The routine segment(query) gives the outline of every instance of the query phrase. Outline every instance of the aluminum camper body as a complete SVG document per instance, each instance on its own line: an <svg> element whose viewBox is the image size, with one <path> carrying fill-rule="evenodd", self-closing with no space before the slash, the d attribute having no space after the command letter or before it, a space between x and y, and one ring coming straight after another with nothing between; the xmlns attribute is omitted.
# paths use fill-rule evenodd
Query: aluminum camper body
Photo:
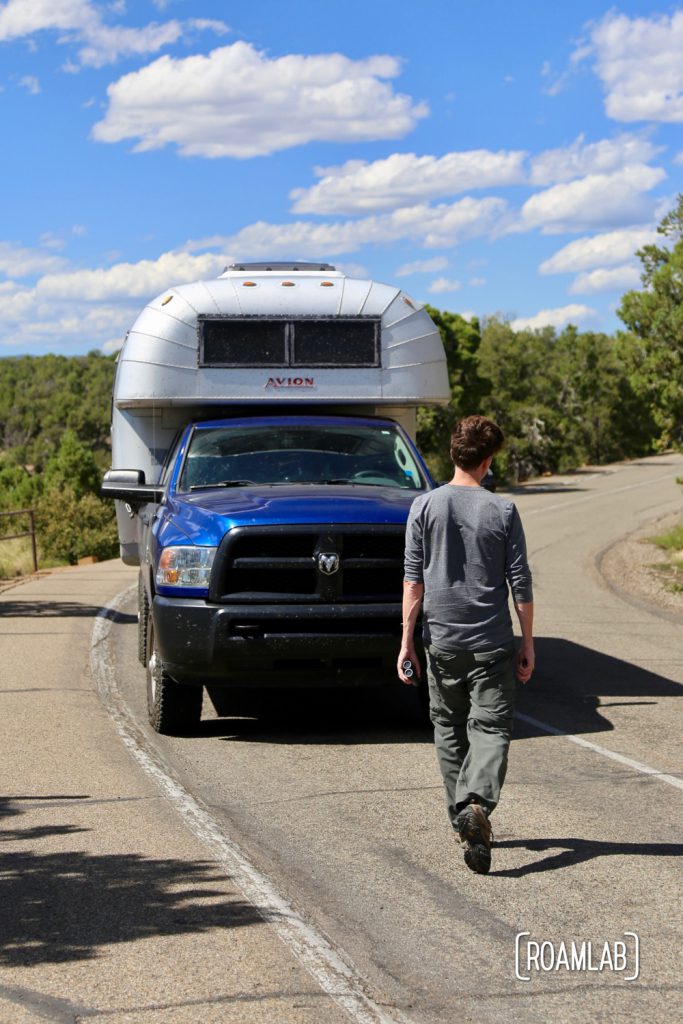
<svg viewBox="0 0 683 1024"><path fill-rule="evenodd" d="M217 279L170 288L158 296L141 312L127 336L118 360L112 411L112 469L140 469L147 483L156 483L168 450L179 430L192 419L249 412L318 410L390 417L414 437L417 405L446 404L450 398L445 356L439 332L426 311L398 288L368 280L351 278L325 264L268 264L236 264ZM131 565L139 562L137 518L118 500L117 511L122 558ZM353 351L344 351L347 338Z"/></svg>

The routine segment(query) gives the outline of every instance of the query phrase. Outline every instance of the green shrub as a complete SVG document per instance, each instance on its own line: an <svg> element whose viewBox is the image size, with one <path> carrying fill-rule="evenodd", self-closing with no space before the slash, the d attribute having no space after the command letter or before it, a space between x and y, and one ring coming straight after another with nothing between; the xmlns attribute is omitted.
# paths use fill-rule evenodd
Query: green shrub
<svg viewBox="0 0 683 1024"><path fill-rule="evenodd" d="M116 524L113 503L102 501L91 492L78 496L70 486L59 490L53 489L44 495L38 506L37 528L41 549L49 557L72 564L76 563L79 558L91 555L100 560L116 557L119 551Z"/></svg>

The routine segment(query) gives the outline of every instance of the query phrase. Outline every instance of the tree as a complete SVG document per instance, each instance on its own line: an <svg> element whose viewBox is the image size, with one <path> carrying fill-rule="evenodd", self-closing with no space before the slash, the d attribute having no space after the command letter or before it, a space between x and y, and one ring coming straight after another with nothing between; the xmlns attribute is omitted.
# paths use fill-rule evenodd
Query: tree
<svg viewBox="0 0 683 1024"><path fill-rule="evenodd" d="M678 196L677 206L659 223L658 233L671 242L671 247L653 244L645 246L637 253L641 261L643 289L626 292L617 313L631 332L630 367L633 389L650 408L656 433L652 440L659 448L683 443L683 194Z"/></svg>
<svg viewBox="0 0 683 1024"><path fill-rule="evenodd" d="M557 365L557 339L553 327L536 330L515 331L508 322L494 316L484 326L479 354L479 374L488 381L488 393L482 400L480 412L498 422L506 436L506 445L494 463L497 474L513 482L556 469L565 443L557 397L561 390L561 379Z"/></svg>
<svg viewBox="0 0 683 1024"><path fill-rule="evenodd" d="M102 502L98 496L100 473L93 452L80 441L72 429L66 429L63 433L57 450L48 460L41 478L43 492L38 503L38 536L41 549L47 557L71 563L86 555L93 555L99 559L114 557L118 551L117 534L114 512L111 502Z"/></svg>
<svg viewBox="0 0 683 1024"><path fill-rule="evenodd" d="M109 461L109 421L112 386L115 370L114 358L93 350L85 356L67 357L54 355L11 357L0 358L0 448L6 457L19 464L32 464L40 473L45 463L58 447L65 426L72 428L78 437L94 454L102 470Z"/></svg>
<svg viewBox="0 0 683 1024"><path fill-rule="evenodd" d="M558 408L562 414L560 427L563 435L563 450L558 463L558 469L572 468L583 463L600 463L646 453L649 449L654 424L648 408L634 391L630 379L630 341L624 338L620 345L616 339L601 333L581 332L571 325L558 336L555 353L560 387L557 397Z"/></svg>
<svg viewBox="0 0 683 1024"><path fill-rule="evenodd" d="M37 530L41 551L49 558L74 564L82 557L91 555L100 560L115 557L118 553L118 536L112 503L103 501L90 492L78 497L72 488L52 489L44 495L38 506Z"/></svg>
<svg viewBox="0 0 683 1024"><path fill-rule="evenodd" d="M0 511L15 511L20 509L33 507L42 492L42 482L39 476L29 473L24 466L15 464L0 456ZM0 527L0 533L13 532L10 530L5 530Z"/></svg>
<svg viewBox="0 0 683 1024"><path fill-rule="evenodd" d="M100 473L92 451L79 441L74 431L68 428L63 432L58 449L46 464L43 479L44 486L47 491L60 490L69 486L77 499L88 493L95 493L99 490Z"/></svg>
<svg viewBox="0 0 683 1024"><path fill-rule="evenodd" d="M446 354L451 400L447 407L423 407L418 410L417 441L434 477L438 479L450 478L453 468L449 457L450 437L453 427L459 418L479 411L482 394L486 392L487 382L482 380L479 374L478 352L481 339L479 324L475 318L470 323L458 314L443 312L427 306L427 311L439 329Z"/></svg>

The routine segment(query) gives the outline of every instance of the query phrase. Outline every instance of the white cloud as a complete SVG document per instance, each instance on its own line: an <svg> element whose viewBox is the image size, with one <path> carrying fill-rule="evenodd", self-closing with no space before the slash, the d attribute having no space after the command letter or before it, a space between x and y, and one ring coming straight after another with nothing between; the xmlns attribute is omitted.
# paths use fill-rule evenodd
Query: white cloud
<svg viewBox="0 0 683 1024"><path fill-rule="evenodd" d="M32 35L41 30L69 30L91 19L94 13L89 0L8 0L0 10L0 39L8 41Z"/></svg>
<svg viewBox="0 0 683 1024"><path fill-rule="evenodd" d="M640 272L637 266L629 264L610 268L599 268L579 274L568 290L570 294L587 294L626 289L636 287L640 284Z"/></svg>
<svg viewBox="0 0 683 1024"><path fill-rule="evenodd" d="M34 287L38 299L51 298L72 299L76 301L110 301L120 298L140 298L153 296L172 284L180 284L220 275L226 264L226 257L221 254L207 253L193 255L188 252L166 252L155 260L142 260L135 263L122 262L108 268L73 270L43 276Z"/></svg>
<svg viewBox="0 0 683 1024"><path fill-rule="evenodd" d="M476 189L519 184L549 185L591 175L621 173L634 166L638 174L661 150L641 134L623 133L615 138L587 143L584 135L580 135L568 146L545 151L530 159L527 167L528 153L520 150L487 150L453 151L439 158L430 155L418 156L413 153L396 153L378 161L351 160L339 166L315 168L318 183L307 189L299 188L290 192L293 212L321 214L358 213L395 208ZM645 168L651 174L664 173L653 168Z"/></svg>
<svg viewBox="0 0 683 1024"><path fill-rule="evenodd" d="M0 288L0 338L4 329L9 331L10 336L16 328L16 324L20 324L28 317L35 316L35 297L32 290L12 281L3 282Z"/></svg>
<svg viewBox="0 0 683 1024"><path fill-rule="evenodd" d="M480 277L474 277L469 279L467 283L469 287L481 287L485 286L487 282L486 278Z"/></svg>
<svg viewBox="0 0 683 1024"><path fill-rule="evenodd" d="M142 303L170 286L218 276L229 261L229 257L212 253L167 252L152 260L144 260L133 263L122 262L109 268L71 269L58 273L46 273L30 287L13 281L0 282L0 346L10 344L14 347L68 345L83 347L107 346L108 351L119 347L124 334L140 310ZM0 245L0 267L4 251Z"/></svg>
<svg viewBox="0 0 683 1024"><path fill-rule="evenodd" d="M120 56L137 56L155 53L167 46L176 42L183 34L183 25L175 20L164 23L151 23L141 28L135 28L124 26L108 26L98 23L93 23L88 30L78 34L87 42L79 51L80 62L86 66L99 67L115 62Z"/></svg>
<svg viewBox="0 0 683 1024"><path fill-rule="evenodd" d="M647 138L629 133L624 133L617 137L587 144L583 133L569 146L545 151L531 160L531 183L537 185L549 185L592 174L603 174L617 171L629 165L649 163L660 151L660 147L656 147Z"/></svg>
<svg viewBox="0 0 683 1024"><path fill-rule="evenodd" d="M43 232L40 237L40 243L42 247L50 250L57 251L64 249L65 243L62 238L50 232Z"/></svg>
<svg viewBox="0 0 683 1024"><path fill-rule="evenodd" d="M0 274L8 275L19 278L39 273L58 270L66 264L64 259L49 252L21 247L8 242L0 242Z"/></svg>
<svg viewBox="0 0 683 1024"><path fill-rule="evenodd" d="M207 19L193 18L188 22L189 26L199 32L206 31L210 31L219 36L227 35L230 31L229 27L222 21L214 19Z"/></svg>
<svg viewBox="0 0 683 1024"><path fill-rule="evenodd" d="M365 265L356 262L344 261L335 261L335 266L337 270L345 274L346 276L361 279L368 279L373 276Z"/></svg>
<svg viewBox="0 0 683 1024"><path fill-rule="evenodd" d="M488 234L496 230L506 212L505 201L495 198L473 199L468 197L451 204L442 204L431 207L424 204L366 218L321 224L307 221L278 224L255 222L230 237L216 236L188 242L185 248L190 252L219 246L224 250L238 253L240 259L263 257L290 256L295 252L298 258L320 258L320 252L326 256L354 252L367 245L391 243L402 240L410 240L428 248L447 248L467 239Z"/></svg>
<svg viewBox="0 0 683 1024"><path fill-rule="evenodd" d="M513 230L541 229L544 234L600 228L628 226L649 220L654 206L642 193L654 188L666 175L662 169L639 164L635 164L610 174L591 174L571 182L558 184L532 196L522 207L521 218Z"/></svg>
<svg viewBox="0 0 683 1024"><path fill-rule="evenodd" d="M400 74L400 61L390 56L376 56L354 61L340 54L290 55L272 60L247 43L239 42L204 54L177 60L165 55L145 67L122 77L108 88L109 106L104 119L96 124L92 133L98 141L115 142L130 138L138 139L134 151L145 151L175 144L182 155L249 158L313 141L353 141L404 136L428 111L425 104L414 104L410 97L396 93L386 81Z"/></svg>
<svg viewBox="0 0 683 1024"><path fill-rule="evenodd" d="M547 95L553 97L559 94L566 86L570 77L570 73L566 71L559 73L555 72L550 62L546 60L543 63L541 70L541 76L550 81L542 88L542 92Z"/></svg>
<svg viewBox="0 0 683 1024"><path fill-rule="evenodd" d="M683 166L683 151L681 151L673 158L673 162L679 165Z"/></svg>
<svg viewBox="0 0 683 1024"><path fill-rule="evenodd" d="M428 291L433 294L450 293L461 290L462 285L459 280L442 277L434 280L429 286Z"/></svg>
<svg viewBox="0 0 683 1024"><path fill-rule="evenodd" d="M22 323L22 331L30 332L34 337L50 339L72 336L86 341L111 331L114 325L118 326L122 337L135 315L131 309L118 306L101 306L91 309L75 306L63 311L61 315L54 315L35 320ZM45 309L37 311L45 313Z"/></svg>
<svg viewBox="0 0 683 1024"><path fill-rule="evenodd" d="M395 272L395 277L403 277L418 273L430 273L445 269L448 265L448 261L446 257L439 256L423 260L418 260L402 264Z"/></svg>
<svg viewBox="0 0 683 1024"><path fill-rule="evenodd" d="M80 47L78 54L80 64L97 67L116 61L119 57L154 53L180 39L188 29L224 34L228 29L223 22L210 19L191 19L187 24L174 20L162 23L155 22L139 28L120 25L109 25L104 22L100 8L89 0L8 0L0 10L0 41L10 41L22 38L32 39L35 34L42 31L55 31L61 33L56 40L61 44L75 44ZM63 70L78 71L78 65L68 60ZM110 7L113 14L121 13L121 6L115 4Z"/></svg>
<svg viewBox="0 0 683 1024"><path fill-rule="evenodd" d="M117 353L122 347L124 339L121 337L107 339L107 340L100 344L100 348L104 353L109 355Z"/></svg>
<svg viewBox="0 0 683 1024"><path fill-rule="evenodd" d="M19 84L26 90L29 95L38 95L41 91L40 83L37 77L31 75L27 75L19 78Z"/></svg>
<svg viewBox="0 0 683 1024"><path fill-rule="evenodd" d="M439 158L430 155L418 156L413 153L395 153L387 158L371 162L354 160L337 167L316 168L315 173L321 180L309 189L295 189L290 194L294 212L323 214L336 213L352 213L394 208L438 197L455 195L470 190L524 182L526 175L523 165L527 153L521 151L505 151L474 150L450 152Z"/></svg>
<svg viewBox="0 0 683 1024"><path fill-rule="evenodd" d="M559 329L570 323L577 325L588 320L594 320L597 316L596 311L587 306L578 304L571 304L563 307L543 310L530 317L513 319L510 326L516 331L527 329L539 329L547 326L551 326Z"/></svg>
<svg viewBox="0 0 683 1024"><path fill-rule="evenodd" d="M590 28L590 45L582 48L576 59L594 58L596 72L602 81L606 96L605 106L608 116L620 122L650 121L683 123L683 10L678 9L671 14L656 14L649 18L631 18L613 9Z"/></svg>
<svg viewBox="0 0 683 1024"><path fill-rule="evenodd" d="M656 239L656 231L652 228L643 227L639 228L616 231L578 239L565 246L540 265L540 274L567 273L622 264L634 257L635 252Z"/></svg>

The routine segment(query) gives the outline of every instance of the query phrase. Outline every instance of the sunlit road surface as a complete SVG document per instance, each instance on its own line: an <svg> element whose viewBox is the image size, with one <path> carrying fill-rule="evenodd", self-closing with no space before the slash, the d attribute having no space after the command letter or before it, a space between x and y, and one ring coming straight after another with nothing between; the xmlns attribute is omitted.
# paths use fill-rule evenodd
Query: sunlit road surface
<svg viewBox="0 0 683 1024"><path fill-rule="evenodd" d="M30 611L9 604L44 600L57 576L11 590L0 597L0 623L10 652L24 651L27 663L16 667L25 693L2 673L3 698L17 713L1 726L15 752L17 721L24 731L20 770L5 763L3 791L17 799L0 825L12 836L7 856L49 857L58 850L135 851L141 863L120 865L123 877L160 854L159 843L181 844L186 860L209 873L186 883L192 891L207 884L214 904L233 899L249 919L250 900L239 893L240 868L229 877L229 850L237 850L257 874L249 897L258 903L261 882L286 901L314 944L319 939L350 968L344 998L324 994L325 970L303 969L285 929L273 940L268 923L237 929L226 910L194 913L177 932L156 920L183 910L167 898L182 883L173 872L152 877L155 895L131 924L120 911L112 930L82 923L88 955L75 949L79 923L74 919L61 961L38 953L41 914L59 937L53 909L65 910L60 895L30 904L31 927L14 920L11 955L0 953L0 1021L77 1020L72 1005L114 1021L317 1020L592 1022L596 1020L678 1022L681 1018L681 810L683 803L680 696L683 679L683 623L630 602L603 581L596 564L605 549L643 524L681 508L683 457L668 455L545 480L514 493L526 530L537 602L537 673L520 697L518 723L502 800L493 819L496 840L490 876L469 873L447 825L430 734L416 719L413 691L322 693L282 692L222 700L220 717L208 699L197 735L180 739L155 736L146 725L144 675L138 661L133 591L97 627L93 666L97 687L81 677L55 713L30 687L48 686L50 638L40 636L40 655L8 635L29 633ZM62 616L54 599L55 661L69 644L78 662L96 607L135 582L134 571L77 570L93 580L80 618ZM54 795L48 816L90 831L54 837L29 802L43 765L41 793ZM109 812L91 807L93 791L102 799L137 801L135 833L115 801L113 835ZM109 913L117 914L116 880L105 873L100 882ZM81 806L55 811L56 797L81 793ZM88 900L75 900L73 914L83 913L98 891L91 877ZM256 1006L253 987L262 975L264 999ZM15 878L12 898L21 900L21 885ZM104 712L117 716L117 733ZM83 764L84 745L94 764Z"/></svg>

